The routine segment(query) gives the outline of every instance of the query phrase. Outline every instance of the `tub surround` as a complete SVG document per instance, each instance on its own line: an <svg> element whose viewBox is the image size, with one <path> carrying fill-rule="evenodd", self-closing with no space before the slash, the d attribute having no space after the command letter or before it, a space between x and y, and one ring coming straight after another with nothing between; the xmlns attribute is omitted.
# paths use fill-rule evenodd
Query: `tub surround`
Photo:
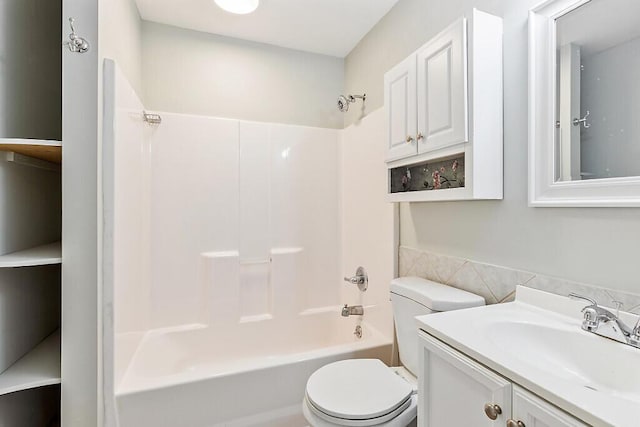
<svg viewBox="0 0 640 427"><path fill-rule="evenodd" d="M344 132L333 129L255 122L161 112L162 124L151 126L142 121L143 104L114 61L105 61L105 135L104 139L105 233L105 353L105 387L113 397L120 427L147 425L180 425L205 426L240 423L244 419L276 420L300 401L308 375L324 364L343 359L368 356L390 362L394 333L387 287L394 274L393 207L385 201L384 180L377 167L384 157L383 143L369 156L360 156L378 134L382 121L372 116ZM369 290L363 293L341 281L343 276L351 274L361 264L370 272ZM339 315L342 304L364 305L365 315L345 319ZM230 397L212 408L210 395ZM356 325L363 327L363 339L354 336ZM251 403L235 401L246 392ZM379 234L386 223L389 233Z"/></svg>
<svg viewBox="0 0 640 427"><path fill-rule="evenodd" d="M399 276L416 276L442 283L483 296L488 304L514 301L516 288L519 285L561 295L567 295L572 291L596 300L602 306L612 306L612 300L623 302L623 310L640 315L640 295L595 286L506 267L477 262L472 260L443 255L403 246L399 250Z"/></svg>

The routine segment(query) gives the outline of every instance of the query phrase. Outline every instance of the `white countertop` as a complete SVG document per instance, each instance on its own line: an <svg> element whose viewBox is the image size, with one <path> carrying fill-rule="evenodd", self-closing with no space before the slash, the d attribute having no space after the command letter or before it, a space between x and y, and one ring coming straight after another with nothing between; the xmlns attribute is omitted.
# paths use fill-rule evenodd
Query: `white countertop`
<svg viewBox="0 0 640 427"><path fill-rule="evenodd" d="M419 328L484 365L582 420L595 426L640 427L640 350L581 330L582 315L580 311L586 304L564 297L524 287L518 287L516 302L420 316L416 318ZM620 316L633 326L634 317L625 313ZM562 363L563 357L572 362ZM535 334L528 338L529 331Z"/></svg>

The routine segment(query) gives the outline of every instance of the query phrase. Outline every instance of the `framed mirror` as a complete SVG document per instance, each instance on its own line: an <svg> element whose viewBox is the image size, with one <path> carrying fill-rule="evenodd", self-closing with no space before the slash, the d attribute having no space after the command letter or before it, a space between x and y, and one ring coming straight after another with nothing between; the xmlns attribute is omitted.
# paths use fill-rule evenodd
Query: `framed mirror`
<svg viewBox="0 0 640 427"><path fill-rule="evenodd" d="M532 9L529 18L529 202L531 206L640 206L640 0L549 0Z"/></svg>

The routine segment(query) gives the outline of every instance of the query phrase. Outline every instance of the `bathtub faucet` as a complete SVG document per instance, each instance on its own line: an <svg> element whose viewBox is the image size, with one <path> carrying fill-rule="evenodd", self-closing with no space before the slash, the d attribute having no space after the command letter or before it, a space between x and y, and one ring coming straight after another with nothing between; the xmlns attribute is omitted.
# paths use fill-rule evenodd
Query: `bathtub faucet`
<svg viewBox="0 0 640 427"><path fill-rule="evenodd" d="M351 315L363 315L364 311L363 306L359 305L353 306L348 306L346 303L342 309L341 315L344 317L348 317Z"/></svg>

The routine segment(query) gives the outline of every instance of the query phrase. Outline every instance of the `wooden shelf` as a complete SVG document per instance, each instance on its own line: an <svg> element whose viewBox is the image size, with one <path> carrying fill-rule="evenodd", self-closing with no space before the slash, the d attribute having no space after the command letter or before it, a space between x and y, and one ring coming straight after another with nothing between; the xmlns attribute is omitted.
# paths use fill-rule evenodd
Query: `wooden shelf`
<svg viewBox="0 0 640 427"><path fill-rule="evenodd" d="M2 395L28 389L61 383L60 366L60 331L57 330L7 369L0 374L0 395Z"/></svg>
<svg viewBox="0 0 640 427"><path fill-rule="evenodd" d="M61 164L62 160L62 145L61 141L51 140L23 139L4 139L0 138L0 151L9 151L46 161L54 163Z"/></svg>
<svg viewBox="0 0 640 427"><path fill-rule="evenodd" d="M35 247L20 251L15 252L0 256L0 268L26 267L33 266L38 266L56 264L61 264L62 260L61 247L61 242L58 242Z"/></svg>

